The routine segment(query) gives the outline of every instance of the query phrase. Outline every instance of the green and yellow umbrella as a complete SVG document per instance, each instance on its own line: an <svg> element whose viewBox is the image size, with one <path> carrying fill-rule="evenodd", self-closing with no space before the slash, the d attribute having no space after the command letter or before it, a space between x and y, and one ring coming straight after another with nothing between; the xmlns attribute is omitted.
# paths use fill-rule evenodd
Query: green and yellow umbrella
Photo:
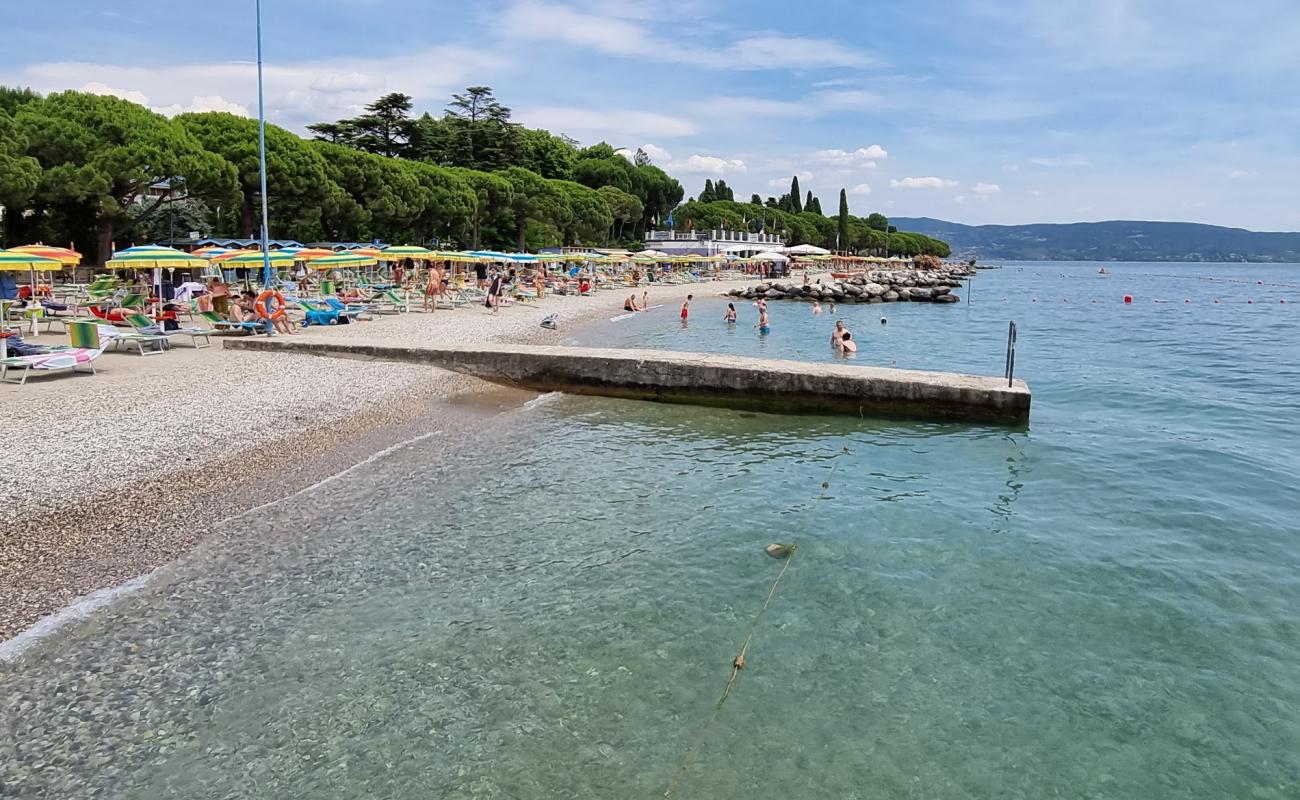
<svg viewBox="0 0 1300 800"><path fill-rule="evenodd" d="M312 260L306 263L312 269L321 270L358 268L376 265L376 259L372 257L359 255L351 253L340 253L333 255Z"/></svg>
<svg viewBox="0 0 1300 800"><path fill-rule="evenodd" d="M485 260L485 259L467 252L457 251L438 251L433 254L433 260L454 262L461 263L472 263Z"/></svg>
<svg viewBox="0 0 1300 800"><path fill-rule="evenodd" d="M416 246L391 246L378 252L376 259L384 261L388 261L408 259L419 260L433 260L438 257L435 252L425 248Z"/></svg>
<svg viewBox="0 0 1300 800"><path fill-rule="evenodd" d="M206 266L207 260L199 256L166 247L142 246L125 249L114 253L112 258L105 264L105 268L129 270L134 269L193 268Z"/></svg>
<svg viewBox="0 0 1300 800"><path fill-rule="evenodd" d="M262 251L247 251L220 257L217 261L225 268L262 268L265 261ZM276 268L283 267L292 267L296 259L295 253L272 250L268 253L271 266Z"/></svg>

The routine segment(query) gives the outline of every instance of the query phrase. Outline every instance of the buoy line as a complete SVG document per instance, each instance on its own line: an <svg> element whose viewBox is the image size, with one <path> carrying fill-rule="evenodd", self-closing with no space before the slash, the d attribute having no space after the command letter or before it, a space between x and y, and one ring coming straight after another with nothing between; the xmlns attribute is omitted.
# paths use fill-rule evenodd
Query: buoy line
<svg viewBox="0 0 1300 800"><path fill-rule="evenodd" d="M769 556L784 559L783 566L773 581L758 612L755 617L737 655L730 664L730 674L722 693L698 735L679 763L663 796L667 800L671 799L687 769L698 752L729 697L745 664L745 657L754 639L758 628L776 593L781 581L793 560L798 546L797 542L789 544L772 543L763 548ZM830 479L838 468L842 457L851 451L845 445L835 457L827 480L823 481L817 501L824 500L831 487ZM800 533L806 533L806 516Z"/></svg>

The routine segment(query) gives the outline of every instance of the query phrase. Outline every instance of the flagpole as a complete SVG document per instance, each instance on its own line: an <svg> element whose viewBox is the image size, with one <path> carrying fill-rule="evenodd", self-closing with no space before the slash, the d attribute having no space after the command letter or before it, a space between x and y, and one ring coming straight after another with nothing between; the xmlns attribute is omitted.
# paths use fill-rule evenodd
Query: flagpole
<svg viewBox="0 0 1300 800"><path fill-rule="evenodd" d="M269 236L265 131L265 118L263 76L263 60L261 10L261 0L256 0L257 73L259 122L258 138L259 154L261 209L261 242L263 254L263 288L268 289L272 288L271 266L269 255ZM272 328L268 319L267 326L269 332Z"/></svg>

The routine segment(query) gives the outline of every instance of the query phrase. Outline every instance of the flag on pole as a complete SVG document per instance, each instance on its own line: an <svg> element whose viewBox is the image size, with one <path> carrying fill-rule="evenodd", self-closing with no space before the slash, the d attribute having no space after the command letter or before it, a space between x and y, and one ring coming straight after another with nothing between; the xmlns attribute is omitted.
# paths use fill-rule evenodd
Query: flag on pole
<svg viewBox="0 0 1300 800"><path fill-rule="evenodd" d="M672 211L670 210L666 221L668 228L671 229L674 227L674 220Z"/></svg>

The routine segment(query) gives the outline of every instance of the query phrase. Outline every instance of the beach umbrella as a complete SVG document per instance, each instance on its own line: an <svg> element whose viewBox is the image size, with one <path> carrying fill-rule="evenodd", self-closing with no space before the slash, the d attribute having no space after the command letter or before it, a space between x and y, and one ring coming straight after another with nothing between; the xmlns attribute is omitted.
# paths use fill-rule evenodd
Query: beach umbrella
<svg viewBox="0 0 1300 800"><path fill-rule="evenodd" d="M830 253L830 251L810 244L802 244L785 248L785 254L802 255L825 255Z"/></svg>
<svg viewBox="0 0 1300 800"><path fill-rule="evenodd" d="M214 259L227 268L261 268L264 264L266 259L261 251L251 250L231 253ZM272 267L279 267L292 266L296 259L295 254L281 250L272 250L267 253Z"/></svg>
<svg viewBox="0 0 1300 800"><path fill-rule="evenodd" d="M375 257L379 260L387 261L408 259L419 260L433 260L438 256L435 252L423 247L413 246L391 246L379 251Z"/></svg>
<svg viewBox="0 0 1300 800"><path fill-rule="evenodd" d="M37 283L36 276L37 271L54 271L62 269L65 265L60 260L30 253L5 250L0 250L0 271L24 271L29 272L32 290L32 297L35 297ZM32 330L35 334L36 324L35 317L32 317Z"/></svg>
<svg viewBox="0 0 1300 800"><path fill-rule="evenodd" d="M35 244L33 245L25 245L9 249L8 252L15 253L24 253L57 260L64 266L78 267L82 260L82 254L74 250L58 247Z"/></svg>
<svg viewBox="0 0 1300 800"><path fill-rule="evenodd" d="M336 251L323 248L303 248L299 249L293 249L292 253L295 260L304 261L311 261L320 258L338 255Z"/></svg>
<svg viewBox="0 0 1300 800"><path fill-rule="evenodd" d="M315 259L308 262L310 268L319 270L346 269L373 266L377 263L375 258L354 253L340 253L329 256Z"/></svg>
<svg viewBox="0 0 1300 800"><path fill-rule="evenodd" d="M767 262L784 263L789 260L786 256L779 253L769 251L769 252L758 253L751 258L756 262Z"/></svg>
<svg viewBox="0 0 1300 800"><path fill-rule="evenodd" d="M381 252L379 249L368 247L362 247L342 252L345 254L358 255L378 260Z"/></svg>
<svg viewBox="0 0 1300 800"><path fill-rule="evenodd" d="M171 248L155 246L140 246L117 251L105 265L109 269L154 269L204 266L208 262L205 258Z"/></svg>

